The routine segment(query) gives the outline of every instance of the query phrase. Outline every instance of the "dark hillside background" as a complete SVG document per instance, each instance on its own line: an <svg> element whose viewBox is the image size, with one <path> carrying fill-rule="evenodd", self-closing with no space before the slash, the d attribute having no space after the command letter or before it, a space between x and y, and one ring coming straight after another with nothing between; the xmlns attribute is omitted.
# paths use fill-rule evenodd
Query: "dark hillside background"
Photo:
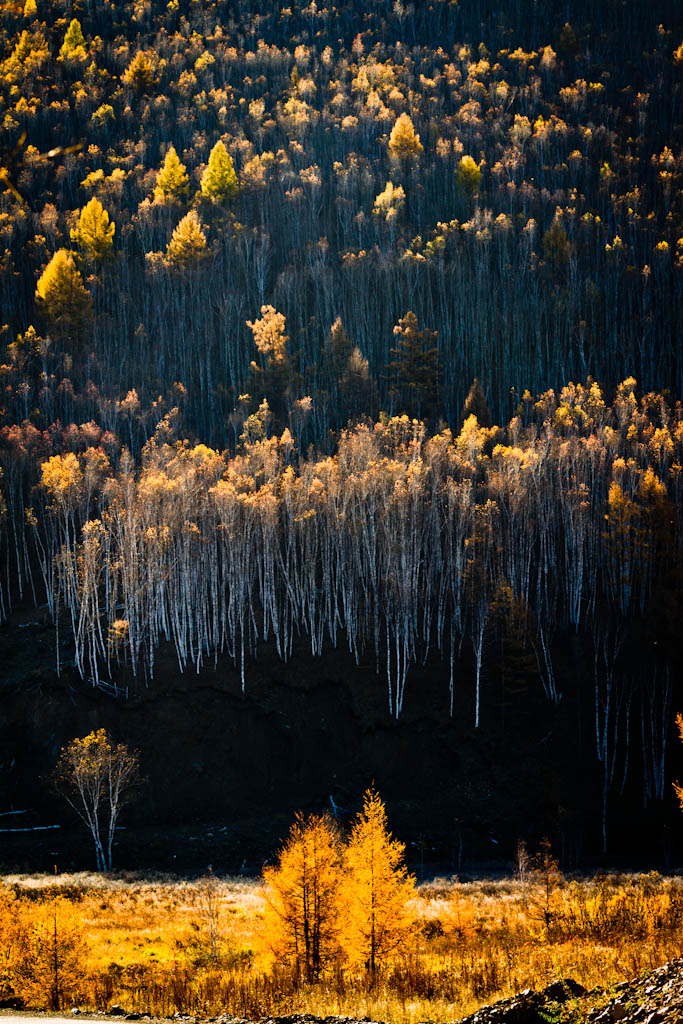
<svg viewBox="0 0 683 1024"><path fill-rule="evenodd" d="M680 867L683 834L677 802L669 783L661 801L642 802L640 753L633 744L631 774L622 790L610 796L608 854L601 853L601 801L595 750L593 693L581 684L581 667L591 655L576 637L564 637L558 680L568 696L558 708L549 705L533 677L528 703L520 710L494 677L485 681L486 716L479 730L472 729L471 660L464 658L458 672L455 718L448 718L448 681L443 665L435 657L426 668L411 670L410 693L398 723L387 715L386 687L370 662L358 666L341 650L316 659L300 644L286 666L265 648L250 670L246 693L241 694L239 674L226 660L195 675L179 674L171 653L161 658L156 680L132 699L116 699L84 686L72 670L57 680L49 668L52 638L49 625L29 625L28 618L0 631L3 650L8 652L10 684L2 694L2 806L32 813L3 819L3 827L31 827L59 823L60 831L3 834L0 855L2 869L92 868L92 853L84 831L45 783L62 744L103 725L116 737L141 751L145 782L123 817L115 858L118 868L202 872L209 863L219 872L257 874L286 837L295 811L332 811L331 796L343 826L357 812L364 791L373 781L386 800L392 829L407 845L408 861L418 874L511 870L520 838L533 854L543 836L549 836L564 870L607 867L673 870ZM681 757L671 728L667 777L681 774Z"/></svg>

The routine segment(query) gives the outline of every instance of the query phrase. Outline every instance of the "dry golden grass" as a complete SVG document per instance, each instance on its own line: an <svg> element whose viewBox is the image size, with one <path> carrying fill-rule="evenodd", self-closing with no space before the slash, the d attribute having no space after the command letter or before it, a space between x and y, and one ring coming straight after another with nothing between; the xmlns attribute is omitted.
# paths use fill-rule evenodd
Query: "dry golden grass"
<svg viewBox="0 0 683 1024"><path fill-rule="evenodd" d="M213 1015L224 1012L250 1017L299 1011L323 1015L338 1014L412 1024L417 1020L451 1021L485 1003L528 987L539 988L559 977L573 977L587 987L614 985L683 953L683 879L636 875L553 882L548 898L538 880L526 886L510 879L458 883L455 879L438 879L418 887L411 905L415 923L408 943L373 985L365 976L337 968L315 985L302 985L288 971L268 969L262 951L264 892L259 880L229 878L193 881L120 875L112 878L84 873L58 876L6 876L3 887L26 919L57 892L68 898L88 944L78 995L81 1006L101 1010L114 1003L164 1016L177 1011Z"/></svg>

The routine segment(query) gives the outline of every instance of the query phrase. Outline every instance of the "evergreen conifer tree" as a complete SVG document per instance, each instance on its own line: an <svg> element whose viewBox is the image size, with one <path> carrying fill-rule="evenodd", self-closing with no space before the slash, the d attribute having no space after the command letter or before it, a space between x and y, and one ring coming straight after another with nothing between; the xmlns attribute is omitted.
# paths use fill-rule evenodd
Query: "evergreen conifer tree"
<svg viewBox="0 0 683 1024"><path fill-rule="evenodd" d="M439 351L434 345L437 333L428 329L420 329L415 314L410 310L393 329L398 343L390 351L396 358L387 365L386 379L390 382L390 393L399 406L401 411L420 417L431 414L437 395L439 367Z"/></svg>

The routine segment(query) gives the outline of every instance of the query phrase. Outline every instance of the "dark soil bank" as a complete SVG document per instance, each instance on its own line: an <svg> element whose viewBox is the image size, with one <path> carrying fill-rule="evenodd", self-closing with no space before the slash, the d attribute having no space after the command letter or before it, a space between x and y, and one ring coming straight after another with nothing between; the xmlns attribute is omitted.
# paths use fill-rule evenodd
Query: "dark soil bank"
<svg viewBox="0 0 683 1024"><path fill-rule="evenodd" d="M128 697L104 693L83 683L68 665L59 678L54 671L54 632L43 614L30 610L0 627L1 742L1 811L31 812L2 816L1 866L38 869L92 867L90 846L66 805L52 793L46 780L62 745L103 725L115 739L139 749L145 781L123 817L115 860L118 867L181 870L258 871L288 831L294 811L334 810L345 824L358 808L365 788L374 783L385 800L393 832L407 843L408 859L417 872L465 872L496 862L501 869L510 868L518 838L525 838L531 851L546 833L566 868L600 863L600 770L592 731L592 693L576 668L586 654L568 641L558 675L565 696L559 706L548 703L533 672L523 682L523 702L490 670L483 679L481 727L474 729L473 666L464 658L455 668L455 715L449 716L448 668L436 657L409 673L404 710L398 722L389 715L385 676L376 674L374 657L358 666L345 649L314 658L303 642L286 665L266 646L247 668L245 693L230 659L181 675L172 654L159 657L153 681L131 680L122 669L116 685L128 689ZM683 850L680 813L669 781L664 800L642 805L636 744L623 795L616 784L609 798L608 864L676 866ZM672 736L669 772L674 778L681 758ZM57 823L60 829L28 831Z"/></svg>

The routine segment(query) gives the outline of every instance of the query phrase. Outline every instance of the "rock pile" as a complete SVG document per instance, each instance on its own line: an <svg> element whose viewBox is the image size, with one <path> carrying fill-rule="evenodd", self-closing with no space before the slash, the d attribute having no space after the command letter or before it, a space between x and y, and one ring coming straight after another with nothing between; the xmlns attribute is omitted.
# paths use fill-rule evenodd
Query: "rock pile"
<svg viewBox="0 0 683 1024"><path fill-rule="evenodd" d="M578 983L571 979L565 979L556 981L539 992L528 989L514 996L480 1009L475 1013L461 1020L459 1024L548 1024L548 1020L556 1020L565 1004L586 994L586 990Z"/></svg>
<svg viewBox="0 0 683 1024"><path fill-rule="evenodd" d="M614 996L599 1008L589 1013L586 1018L587 1024L667 1024L683 1024L683 957L670 961L647 976L617 986Z"/></svg>

